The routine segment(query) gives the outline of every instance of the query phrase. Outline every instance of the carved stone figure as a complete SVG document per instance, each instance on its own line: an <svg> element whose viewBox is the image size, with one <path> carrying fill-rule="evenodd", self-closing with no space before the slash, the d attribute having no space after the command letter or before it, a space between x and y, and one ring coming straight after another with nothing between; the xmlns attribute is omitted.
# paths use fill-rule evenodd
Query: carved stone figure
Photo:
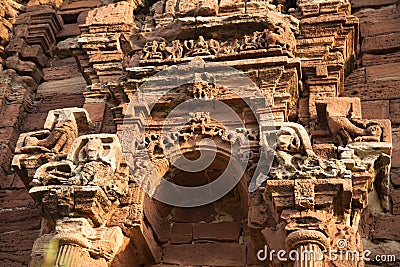
<svg viewBox="0 0 400 267"><path fill-rule="evenodd" d="M213 39L206 40L203 36L199 36L197 40L190 39L184 40L182 45L180 40L174 40L171 44L167 44L165 41L161 42L154 41L146 43L143 49L142 60L156 59L160 60L179 59L187 57L198 57L214 55L215 56L221 56L230 55L244 51L250 51L254 50L281 47L289 51L295 51L296 41L293 32L287 24L282 22L279 22L268 27L272 29L266 29L262 31L255 31L249 34L244 34L242 38L235 38L223 42Z"/></svg>
<svg viewBox="0 0 400 267"><path fill-rule="evenodd" d="M268 48L269 42L269 37L270 31L268 29L264 29L264 31L258 33L259 37L258 40L260 48Z"/></svg>
<svg viewBox="0 0 400 267"><path fill-rule="evenodd" d="M91 139L86 145L81 152L86 154L84 161L77 166L75 166L69 161L65 161L46 164L39 168L32 182L34 186L56 184L71 185L98 185L101 180L107 179L113 172L111 166L101 161L100 155L102 152L102 144L100 139Z"/></svg>
<svg viewBox="0 0 400 267"><path fill-rule="evenodd" d="M72 163L67 161L62 161L60 162L53 162L45 164L38 168L34 177L31 183L32 186L60 185L63 184L67 185L70 184L69 182L73 175L73 171L74 167Z"/></svg>
<svg viewBox="0 0 400 267"><path fill-rule="evenodd" d="M189 55L194 56L206 56L211 55L211 54L208 43L205 40L203 36L199 36L198 39L199 40L195 43L194 44L192 50L189 54Z"/></svg>
<svg viewBox="0 0 400 267"><path fill-rule="evenodd" d="M172 45L171 47L167 47L165 48L170 54L169 58L175 59L179 59L182 58L183 54L183 48L179 40L174 40L173 42L172 40Z"/></svg>
<svg viewBox="0 0 400 267"><path fill-rule="evenodd" d="M143 60L152 59L163 59L162 53L159 50L159 45L156 40L152 42L147 42L144 47L143 50L144 51Z"/></svg>
<svg viewBox="0 0 400 267"><path fill-rule="evenodd" d="M228 42L225 42L221 44L220 48L219 55L231 55L240 52L241 46L241 45L238 39L234 39L232 43Z"/></svg>
<svg viewBox="0 0 400 267"><path fill-rule="evenodd" d="M43 130L21 134L16 145L15 155L13 159L12 166L20 176L28 188L38 167L45 163L65 159L72 146L75 139L81 134L87 133L90 124L90 120L87 111L81 108L67 108L49 111Z"/></svg>
<svg viewBox="0 0 400 267"><path fill-rule="evenodd" d="M119 165L121 154L119 146L111 141L103 141L111 136L101 135L89 135L78 138L74 143L73 148L68 156L67 160L57 162L53 162L42 165L37 171L32 181L32 185L37 186L57 185L94 186L101 186L110 198L114 199L119 195L123 195L127 186L128 178L121 171ZM110 153L110 150L114 150L114 153ZM109 151L105 151L106 146Z"/></svg>
<svg viewBox="0 0 400 267"><path fill-rule="evenodd" d="M276 133L276 148L274 164L276 164L272 166L271 174L275 176L275 178L282 179L293 179L295 174L299 174L302 170L302 166L306 157L302 152L301 148L302 148L300 139L295 130L289 127L283 127ZM310 151L308 156L313 156Z"/></svg>
<svg viewBox="0 0 400 267"><path fill-rule="evenodd" d="M171 54L168 50L167 47L167 45L165 41L158 43L157 51L158 49L159 51L162 55L162 59L165 59L170 58Z"/></svg>
<svg viewBox="0 0 400 267"><path fill-rule="evenodd" d="M69 180L69 184L82 185L96 185L101 184L101 181L107 179L113 172L111 166L104 162L102 160L100 156L105 152L102 145L101 139L91 139L82 150L81 153L86 154L85 162L81 163L75 170L77 176Z"/></svg>
<svg viewBox="0 0 400 267"><path fill-rule="evenodd" d="M219 42L213 39L210 39L208 42L208 43L210 54L215 55L219 52L220 48L220 46Z"/></svg>
<svg viewBox="0 0 400 267"><path fill-rule="evenodd" d="M72 117L60 117L57 122L54 129L50 133L45 139L40 140L35 137L27 137L25 141L25 145L29 147L30 146L36 146L43 147L54 153L64 153L64 154L68 153L73 141L78 137L78 130L77 125L75 121Z"/></svg>
<svg viewBox="0 0 400 267"><path fill-rule="evenodd" d="M350 143L355 142L380 142L382 137L382 129L378 122L369 122L364 120L350 119L346 117L342 116L333 116L328 118L328 125L331 132L333 136L335 136L340 146L344 146Z"/></svg>
<svg viewBox="0 0 400 267"><path fill-rule="evenodd" d="M242 44L240 49L241 51L254 50L258 48L258 38L256 33L252 33L254 34L252 36L248 35L244 35L243 44Z"/></svg>
<svg viewBox="0 0 400 267"><path fill-rule="evenodd" d="M268 37L268 42L270 46L279 46L284 47L288 50L291 51L295 51L296 45L296 40L292 31L288 25L284 23L280 22L274 24L270 27L270 31Z"/></svg>
<svg viewBox="0 0 400 267"><path fill-rule="evenodd" d="M193 84L192 91L192 96L196 99L202 99L206 100L213 99L214 97L215 91L213 85L203 82L196 82Z"/></svg>
<svg viewBox="0 0 400 267"><path fill-rule="evenodd" d="M298 132L293 127L283 126L277 132L275 137L276 139L274 146L276 149L274 162L270 171L270 176L274 179L292 179L299 178L303 179L308 178L329 178L342 177L348 175L345 165L341 162L335 159L327 160L323 160L315 154L311 147L307 147L304 143L304 139L309 137L307 136L300 136Z"/></svg>

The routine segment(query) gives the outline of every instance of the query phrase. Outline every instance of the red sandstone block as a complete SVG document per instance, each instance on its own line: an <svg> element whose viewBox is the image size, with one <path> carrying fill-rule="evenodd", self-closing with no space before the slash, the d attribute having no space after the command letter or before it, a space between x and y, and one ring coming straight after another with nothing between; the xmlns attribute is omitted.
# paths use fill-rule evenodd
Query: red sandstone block
<svg viewBox="0 0 400 267"><path fill-rule="evenodd" d="M400 187L400 168L392 168L391 171L390 176L392 184L395 188Z"/></svg>
<svg viewBox="0 0 400 267"><path fill-rule="evenodd" d="M58 33L57 34L57 38L61 39L65 39L65 38L77 36L81 34L81 32L78 24L67 24L63 26L62 30Z"/></svg>
<svg viewBox="0 0 400 267"><path fill-rule="evenodd" d="M24 60L31 61L35 63L41 67L46 67L48 64L48 60L44 53L43 48L39 45L27 45L22 48L21 54L21 58Z"/></svg>
<svg viewBox="0 0 400 267"><path fill-rule="evenodd" d="M10 162L11 162L13 156L13 152L10 148L7 143L1 143L0 141L0 168L2 168L6 174L10 174L11 170L11 166ZM1 176L0 178L1 180Z"/></svg>
<svg viewBox="0 0 400 267"><path fill-rule="evenodd" d="M86 1L78 1L67 4L62 5L59 10L63 11L66 10L78 9L85 8L90 8L97 7L100 5L100 1L98 0L90 0Z"/></svg>
<svg viewBox="0 0 400 267"><path fill-rule="evenodd" d="M181 266L186 265L191 265L189 266L198 265L223 266L246 266L246 245L227 243L198 243L196 244L170 245L165 247L163 251L164 256L163 258L163 262L169 264L177 264Z"/></svg>
<svg viewBox="0 0 400 267"><path fill-rule="evenodd" d="M43 126L47 117L47 112L42 112L44 113L28 113L26 116L26 117L22 126L22 131L27 132L32 131L39 130L43 129Z"/></svg>
<svg viewBox="0 0 400 267"><path fill-rule="evenodd" d="M194 240L205 240L226 241L238 241L241 230L241 226L240 222L222 222L220 223L195 223L193 226L193 236Z"/></svg>
<svg viewBox="0 0 400 267"><path fill-rule="evenodd" d="M46 112L46 113L50 110L59 108L70 107L82 107L84 103L84 99L83 95L78 93L74 94L70 93L72 94L61 94L57 96L57 95L50 97L45 97L46 101L43 101L43 105L40 107L40 111Z"/></svg>
<svg viewBox="0 0 400 267"><path fill-rule="evenodd" d="M23 61L18 58L18 56L11 56L13 57L8 57L5 62L7 67L8 68L16 70L18 74L22 75L23 76L29 76L33 78L38 83L42 80L43 74L41 70L37 67L35 63L28 61Z"/></svg>
<svg viewBox="0 0 400 267"><path fill-rule="evenodd" d="M34 209L21 209L17 210L0 210L0 217L3 220L0 220L0 234L5 232L21 230L21 229L28 230L36 230L40 229L41 225L41 218L39 215L38 210Z"/></svg>
<svg viewBox="0 0 400 267"><path fill-rule="evenodd" d="M68 95L68 97L75 95L80 95L84 92L87 85L85 79L82 76L63 80L51 81L42 83L38 88L36 97L39 98L49 99L51 97L56 97L53 99L54 103L59 102L63 102L61 108L65 107L65 104L68 103L68 105L72 107L77 105L66 101L66 99L60 98L60 95ZM75 99L78 96L74 96Z"/></svg>
<svg viewBox="0 0 400 267"><path fill-rule="evenodd" d="M399 124L400 122L400 99L392 99L394 100L390 100L390 119L393 125L394 124Z"/></svg>
<svg viewBox="0 0 400 267"><path fill-rule="evenodd" d="M394 80L390 81L385 81L371 82L367 84L361 84L352 86L348 86L343 94L343 96L359 97L362 101L367 100L375 100L392 99L396 99L400 98L400 90L397 89L400 88L400 80Z"/></svg>
<svg viewBox="0 0 400 267"><path fill-rule="evenodd" d="M21 52L23 48L27 45L24 39L20 38L12 38L7 46L5 50L7 54L11 55L17 53L17 52Z"/></svg>
<svg viewBox="0 0 400 267"><path fill-rule="evenodd" d="M34 207L34 204L35 205L33 200L28 193L29 192L25 189L20 189L16 190L0 190L0 198L1 208L5 209L9 209L19 207Z"/></svg>
<svg viewBox="0 0 400 267"><path fill-rule="evenodd" d="M383 239L396 241L400 241L400 216L396 215L385 214L381 214L376 218L374 232L373 230L372 235L373 239Z"/></svg>
<svg viewBox="0 0 400 267"><path fill-rule="evenodd" d="M351 5L353 8L370 7L377 7L386 5L391 4L393 4L397 2L397 0L358 0L351 0Z"/></svg>
<svg viewBox="0 0 400 267"><path fill-rule="evenodd" d="M393 128L392 131L392 142L393 146L392 155L392 167L395 168L400 168L400 133L399 128Z"/></svg>
<svg viewBox="0 0 400 267"><path fill-rule="evenodd" d="M364 22L364 24L362 20L360 26L361 38L364 38L374 36L387 34L400 31L400 29L398 26L400 23L400 19L393 19L379 18L377 19L372 21Z"/></svg>
<svg viewBox="0 0 400 267"><path fill-rule="evenodd" d="M23 105L21 104L9 104L11 105L6 105L2 111L1 110L1 114L8 114L8 116L3 116L1 120L0 121L0 128L5 127L10 127L19 126L21 119L22 121L21 115L23 111Z"/></svg>
<svg viewBox="0 0 400 267"><path fill-rule="evenodd" d="M20 38L24 38L28 35L28 31L29 25L25 24L21 24L19 25L15 25L13 29L13 39Z"/></svg>
<svg viewBox="0 0 400 267"><path fill-rule="evenodd" d="M61 80L79 77L82 77L82 74L80 72L78 67L74 61L75 64L57 67L55 67L47 68L43 70L44 74L44 81L50 81Z"/></svg>
<svg viewBox="0 0 400 267"><path fill-rule="evenodd" d="M381 53L385 51L389 51L400 48L400 32L396 32L398 33L393 33L376 36L363 38L361 50L364 52L366 52Z"/></svg>
<svg viewBox="0 0 400 267"><path fill-rule="evenodd" d="M386 64L381 64L373 66L370 66L366 67L366 83L382 81L396 80L400 80L400 63L384 63Z"/></svg>
<svg viewBox="0 0 400 267"><path fill-rule="evenodd" d="M144 214L147 220L155 234L159 242L164 243L168 242L170 230L170 223L168 223L160 213L158 208L154 203L152 199L146 197L146 201L144 203L143 208Z"/></svg>
<svg viewBox="0 0 400 267"><path fill-rule="evenodd" d="M31 5L33 6L29 6L26 8L26 12L29 14L30 12L32 15L36 15L44 13L52 13L54 11L54 7L51 5Z"/></svg>
<svg viewBox="0 0 400 267"><path fill-rule="evenodd" d="M257 255L258 250L254 248L250 237L245 237L245 238L246 241L244 242L248 244L247 251L247 265L245 266L264 266L261 264L263 263L258 260ZM246 240L246 239L250 239L248 240Z"/></svg>
<svg viewBox="0 0 400 267"><path fill-rule="evenodd" d="M360 68L352 71L345 79L345 89L344 89L346 92L346 87L360 84L364 84L366 81L366 75L365 68Z"/></svg>
<svg viewBox="0 0 400 267"><path fill-rule="evenodd" d="M17 174L13 174L8 176L9 177L13 177L13 181L10 187L10 188L15 189L25 189L25 185Z"/></svg>
<svg viewBox="0 0 400 267"><path fill-rule="evenodd" d="M368 53L364 53L362 56L362 65L365 66L378 65L383 63L395 63L400 61L400 52L392 52L394 53L389 53L381 55L379 55Z"/></svg>
<svg viewBox="0 0 400 267"><path fill-rule="evenodd" d="M3 142L8 144L13 151L19 135L19 134L17 130L13 127L3 127L5 128L0 128L0 142Z"/></svg>
<svg viewBox="0 0 400 267"><path fill-rule="evenodd" d="M173 223L171 227L170 238L170 243L175 244L180 244L191 243L193 239L193 235L192 230L193 232L193 227L191 223Z"/></svg>
<svg viewBox="0 0 400 267"><path fill-rule="evenodd" d="M68 58L58 59L57 61L57 59L52 62L54 64L51 66L56 67L62 67L72 65L77 65L76 59L74 57L70 57Z"/></svg>
<svg viewBox="0 0 400 267"><path fill-rule="evenodd" d="M92 122L102 122L105 114L106 103L102 102L103 103L85 103L83 107L83 108L87 110L89 114L89 116Z"/></svg>
<svg viewBox="0 0 400 267"><path fill-rule="evenodd" d="M195 222L197 221L212 222L217 214L216 215L215 209L210 206L211 205L205 205L207 206L203 206L194 208L187 209L189 208L176 208L175 211L175 217L176 221L181 222Z"/></svg>
<svg viewBox="0 0 400 267"><path fill-rule="evenodd" d="M6 175L4 171L5 170L0 169L0 189L10 189L12 186L14 179L14 175Z"/></svg>
<svg viewBox="0 0 400 267"><path fill-rule="evenodd" d="M392 191L391 189L391 193L392 207L392 213L395 215L400 215L400 189L393 189Z"/></svg>
<svg viewBox="0 0 400 267"><path fill-rule="evenodd" d="M15 267L28 266L30 262L30 257L31 251L29 250L25 250L27 251L4 252L0 252L0 266Z"/></svg>
<svg viewBox="0 0 400 267"><path fill-rule="evenodd" d="M77 19L77 23L80 24L85 24L86 20L87 15L88 16L89 11L84 11L80 13Z"/></svg>
<svg viewBox="0 0 400 267"><path fill-rule="evenodd" d="M3 252L10 252L27 251L31 251L34 240L39 237L39 230L21 230L20 228L20 230L2 233L0 233L0 251Z"/></svg>
<svg viewBox="0 0 400 267"><path fill-rule="evenodd" d="M3 170L0 169L0 189L25 189L25 186L17 174L14 173L9 175L5 174Z"/></svg>
<svg viewBox="0 0 400 267"><path fill-rule="evenodd" d="M389 119L389 100L377 100L375 101L365 101L361 102L362 118L367 119Z"/></svg>

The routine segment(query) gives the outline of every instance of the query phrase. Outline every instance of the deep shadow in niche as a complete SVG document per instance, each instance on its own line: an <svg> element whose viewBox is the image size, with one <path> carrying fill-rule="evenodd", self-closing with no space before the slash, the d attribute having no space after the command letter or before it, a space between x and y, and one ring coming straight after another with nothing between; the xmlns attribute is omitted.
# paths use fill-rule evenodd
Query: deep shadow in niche
<svg viewBox="0 0 400 267"><path fill-rule="evenodd" d="M163 251L167 250L171 251L186 246L193 246L200 250L198 255L192 255L192 262L200 263L203 265L210 265L211 259L203 259L201 255L217 244L223 243L223 246L234 246L241 247L246 251L246 244L243 244L243 239L246 234L245 230L247 223L248 197L246 175L244 175L236 186L221 198L209 204L198 207L176 207L162 203L146 195L144 203L144 208L145 220L152 230L155 237ZM212 164L202 171L194 172L188 172L172 168L164 175L164 179L166 179L173 183L183 186L190 187L205 185L217 179L225 169L228 164L229 159L225 156L218 153ZM195 153L186 153L185 157L189 159L196 159L199 155ZM188 262L179 262L181 266ZM220 255L223 259L225 255ZM228 263L230 259L225 259Z"/></svg>

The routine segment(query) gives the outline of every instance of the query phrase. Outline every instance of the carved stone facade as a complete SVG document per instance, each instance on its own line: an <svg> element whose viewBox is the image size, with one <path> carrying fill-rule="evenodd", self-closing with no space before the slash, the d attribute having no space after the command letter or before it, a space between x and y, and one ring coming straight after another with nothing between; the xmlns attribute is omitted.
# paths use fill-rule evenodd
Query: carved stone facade
<svg viewBox="0 0 400 267"><path fill-rule="evenodd" d="M379 7L370 1L325 0L207 1L170 0L146 1L70 0L66 1L44 0L18 1L4 0L0 9L0 132L3 154L0 158L0 200L4 191L11 195L9 202L23 194L22 204L31 207L29 215L15 215L10 203L0 208L0 214L26 218L29 234L24 256L10 252L0 264L42 266L370 266L362 257L343 260L343 254L371 250L390 254L382 240L393 240L393 251L400 249L398 236L381 228L396 226L400 198L396 198L399 184L397 166L397 101L390 98L391 116L369 111L368 107L381 108L365 96L373 83L395 87L398 81L377 66L377 37L364 27L370 18L368 12L380 14L378 10L361 9L366 6ZM388 64L396 70L399 45L386 44ZM270 251L296 252L301 258L285 261L276 255L267 257L265 247ZM25 229L6 228L0 234L1 248L9 246L13 231ZM200 163L203 158L213 158L205 168L193 171L186 168L190 161ZM398 6L387 0L384 9L397 21ZM191 190L190 200L184 198L187 189L206 188L201 194ZM398 31L392 29L389 40L399 41ZM229 189L218 197L212 197L222 186ZM302 258L304 251L313 251L314 257ZM224 107L212 114L219 102ZM220 177L228 178L218 185Z"/></svg>

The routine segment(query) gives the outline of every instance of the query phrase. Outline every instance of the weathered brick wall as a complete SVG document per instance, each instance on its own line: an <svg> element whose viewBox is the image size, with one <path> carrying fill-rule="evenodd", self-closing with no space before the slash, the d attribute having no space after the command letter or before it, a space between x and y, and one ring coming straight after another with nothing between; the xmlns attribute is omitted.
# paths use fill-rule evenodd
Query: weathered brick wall
<svg viewBox="0 0 400 267"><path fill-rule="evenodd" d="M33 243L40 233L41 220L34 203L20 179L10 168L16 142L20 133L38 130L42 129L49 110L67 107L82 107L84 102L83 93L86 87L86 83L70 50L76 43L76 37L80 32L77 22L78 16L88 10L93 4L98 5L100 1L81 1L69 8L67 4L62 11L67 14L61 16L63 27L55 36L57 47L51 57L47 56L50 60L41 66L39 61L34 62L30 61L30 57L20 58L25 64L13 67L10 62L6 67L10 70L0 71L0 184L0 266L27 266L30 261L30 255ZM46 58L42 48L34 55L36 59ZM38 76L36 81L23 75L32 74L34 69ZM3 58L14 56L14 51L6 48L7 54L3 54ZM11 71L16 78L10 83L7 79ZM24 92L29 90L29 99L35 101L27 106L26 101L28 94ZM14 99L13 93L21 96ZM21 86L25 86L24 90L20 89ZM14 37L18 33L14 32Z"/></svg>
<svg viewBox="0 0 400 267"><path fill-rule="evenodd" d="M344 96L350 96L359 97L362 101L363 118L390 119L392 124L393 142L393 149L391 179L391 202L392 206L390 212L377 214L371 211L367 214L364 229L364 237L368 238L374 242L364 241L364 246L377 254L396 254L397 258L400 258L400 237L398 229L400 225L400 120L400 6L399 0L351 0L353 13L360 19L360 38L358 62L358 68L346 78Z"/></svg>
<svg viewBox="0 0 400 267"><path fill-rule="evenodd" d="M35 91L33 108L26 108L23 97L14 99L7 95L7 86L0 82L0 220L0 266L19 266L28 264L33 243L39 234L40 218L33 202L19 178L10 168L12 155L19 133L41 129L48 111L52 109L77 106L83 107L83 94L86 84L77 64L69 49L76 45L76 36L80 34L79 24L84 22L88 10L101 4L98 0L88 1L74 1L61 7L59 13L63 21L63 27L56 36L57 48L48 65L44 67L37 63L30 69L18 69L21 76L27 73L39 73L39 83L36 91L36 83L27 78L16 77L15 84L25 84L21 90L27 94L29 90ZM388 254L396 252L400 259L400 244L393 242L400 241L398 229L400 225L400 142L400 61L400 5L398 0L351 0L354 14L360 18L360 29L361 35L358 68L347 77L344 96L355 96L361 98L363 107L363 117L372 119L389 118L393 126L393 153L391 177L392 185L391 199L392 207L390 214L371 214L365 217L364 236L379 244L364 241L369 249ZM184 229L174 229L178 231L176 238L185 237ZM108 126L101 132L112 131L113 126ZM188 253L185 257L191 257L194 252L192 248ZM94 108L90 113L97 114L96 108ZM112 117L108 108L106 116ZM11 61L8 69L13 69ZM232 250L227 243L227 250ZM25 57L24 61L31 62Z"/></svg>

